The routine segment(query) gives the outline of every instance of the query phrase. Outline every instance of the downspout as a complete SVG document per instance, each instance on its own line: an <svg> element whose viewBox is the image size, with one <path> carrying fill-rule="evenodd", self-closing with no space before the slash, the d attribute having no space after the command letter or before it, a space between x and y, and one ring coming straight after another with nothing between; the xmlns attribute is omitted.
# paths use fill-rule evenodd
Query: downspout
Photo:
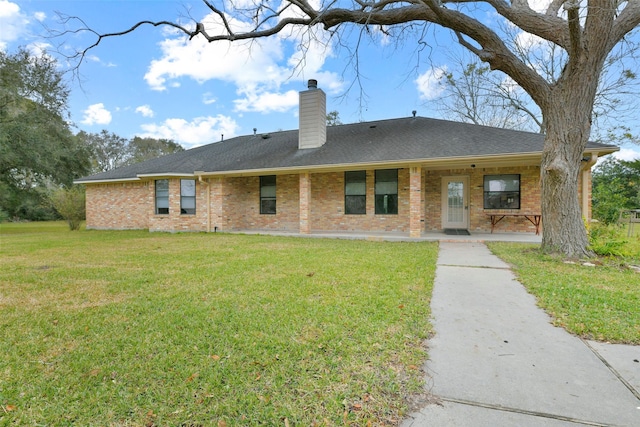
<svg viewBox="0 0 640 427"><path fill-rule="evenodd" d="M208 180L205 181L202 176L203 175L198 175L198 181L202 184L206 185L207 189L206 206L207 204L207 228L206 230L209 234L211 231L211 225L210 204L210 191L211 193L209 182Z"/></svg>
<svg viewBox="0 0 640 427"><path fill-rule="evenodd" d="M596 164L598 157L598 153L592 153L590 157L585 159L585 163L582 169L582 215L586 220L588 224L591 222L591 217L589 207L590 198L589 195L589 184L591 180L591 168Z"/></svg>

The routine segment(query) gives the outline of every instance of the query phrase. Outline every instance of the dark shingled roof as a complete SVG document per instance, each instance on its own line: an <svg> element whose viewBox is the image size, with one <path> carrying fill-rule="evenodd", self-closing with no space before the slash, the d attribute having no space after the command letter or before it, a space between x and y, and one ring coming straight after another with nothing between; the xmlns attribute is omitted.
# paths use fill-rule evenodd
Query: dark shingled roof
<svg viewBox="0 0 640 427"><path fill-rule="evenodd" d="M139 175L193 175L195 171L212 172L229 172L318 167L337 165L379 163L405 161L409 162L442 159L463 158L542 153L544 138L542 134L481 126L464 123L419 117L402 118L333 126L327 127L327 141L321 148L298 150L298 130L293 130L237 137L90 176L76 181L83 182L136 179ZM617 151L617 147L598 143L589 143L587 149L609 153Z"/></svg>

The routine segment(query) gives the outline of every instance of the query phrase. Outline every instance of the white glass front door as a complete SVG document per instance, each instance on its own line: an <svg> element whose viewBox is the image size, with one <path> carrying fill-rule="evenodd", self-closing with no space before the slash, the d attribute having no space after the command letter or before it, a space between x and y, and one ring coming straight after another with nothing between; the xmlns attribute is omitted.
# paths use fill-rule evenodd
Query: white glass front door
<svg viewBox="0 0 640 427"><path fill-rule="evenodd" d="M468 177L444 177L442 184L442 228L468 229Z"/></svg>

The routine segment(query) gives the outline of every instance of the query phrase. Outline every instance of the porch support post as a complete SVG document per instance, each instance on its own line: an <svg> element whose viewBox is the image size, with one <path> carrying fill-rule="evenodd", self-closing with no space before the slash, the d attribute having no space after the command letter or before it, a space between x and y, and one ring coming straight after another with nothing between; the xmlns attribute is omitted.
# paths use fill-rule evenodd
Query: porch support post
<svg viewBox="0 0 640 427"><path fill-rule="evenodd" d="M581 191L582 215L587 222L589 225L591 221L591 192L592 176L591 169L597 161L598 157L597 153L593 153L589 159L583 167L582 172L581 181L582 187Z"/></svg>
<svg viewBox="0 0 640 427"><path fill-rule="evenodd" d="M310 234L310 217L311 195L311 190L310 173L301 173L299 176L299 216L300 234Z"/></svg>
<svg viewBox="0 0 640 427"><path fill-rule="evenodd" d="M422 217L422 178L421 180L422 172L422 168L418 166L410 168L410 237L416 238L421 236L423 226L421 221Z"/></svg>

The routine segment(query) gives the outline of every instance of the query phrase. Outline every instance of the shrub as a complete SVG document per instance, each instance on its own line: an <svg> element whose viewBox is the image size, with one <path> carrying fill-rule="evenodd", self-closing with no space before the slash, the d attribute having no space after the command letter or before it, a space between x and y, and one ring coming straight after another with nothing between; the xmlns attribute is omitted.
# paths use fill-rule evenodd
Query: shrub
<svg viewBox="0 0 640 427"><path fill-rule="evenodd" d="M69 188L61 188L54 191L51 195L50 199L53 206L63 219L65 219L68 223L70 230L79 230L81 223L85 218L85 189L81 186L74 186Z"/></svg>
<svg viewBox="0 0 640 427"><path fill-rule="evenodd" d="M628 242L625 238L623 230L620 226L611 224L607 225L604 224L592 223L589 229L589 239L591 249L597 254L603 256L629 256L625 247Z"/></svg>

